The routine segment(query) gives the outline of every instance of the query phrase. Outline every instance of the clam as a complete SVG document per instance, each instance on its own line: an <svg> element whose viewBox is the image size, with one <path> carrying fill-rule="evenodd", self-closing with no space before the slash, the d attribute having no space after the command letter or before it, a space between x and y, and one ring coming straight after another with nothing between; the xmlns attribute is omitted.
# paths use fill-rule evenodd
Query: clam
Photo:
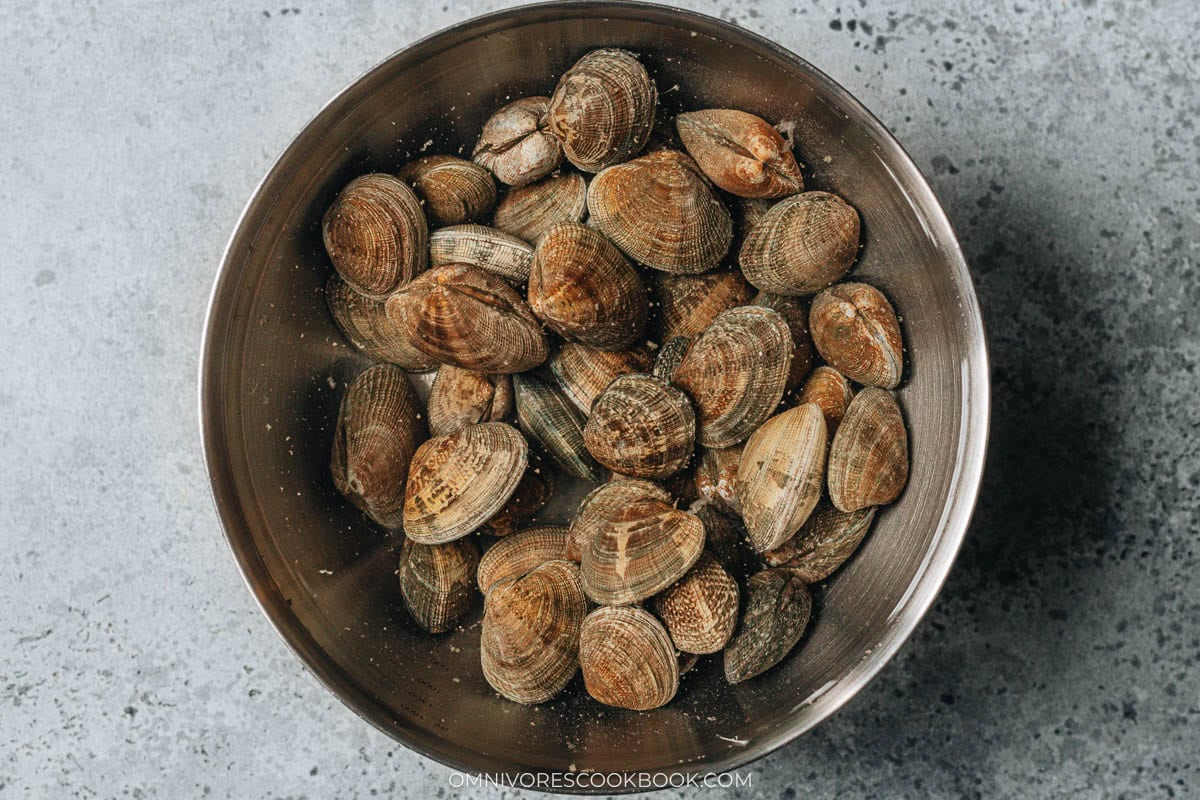
<svg viewBox="0 0 1200 800"><path fill-rule="evenodd" d="M474 224L462 224L441 228L430 233L430 258L432 267L452 263L467 264L500 276L511 283L518 284L528 281L533 258L533 247L523 240L495 228Z"/></svg>
<svg viewBox="0 0 1200 800"><path fill-rule="evenodd" d="M548 354L548 344L540 324L522 298L501 278L469 265L449 264L430 269L387 300L387 317L416 348L443 363L490 373L514 373L529 369L543 362Z"/></svg>
<svg viewBox="0 0 1200 800"><path fill-rule="evenodd" d="M577 172L549 177L536 183L510 190L500 201L494 213L493 224L496 228L521 238L528 242L536 242L543 233L558 222L583 222L586 210L587 180Z"/></svg>
<svg viewBox="0 0 1200 800"><path fill-rule="evenodd" d="M786 570L766 569L750 577L747 588L747 597L742 618L736 633L724 650L724 670L727 682L735 684L763 673L780 662L792 649L802 636L811 616L812 599L804 583L797 577Z"/></svg>
<svg viewBox="0 0 1200 800"><path fill-rule="evenodd" d="M683 578L658 596L655 601L655 610L665 625L676 648L685 652L704 654L716 652L723 648L732 635L737 622L739 595L737 583L713 556L705 552Z"/></svg>
<svg viewBox="0 0 1200 800"><path fill-rule="evenodd" d="M542 564L521 577L502 580L492 586L486 596L480 647L481 666L485 679L498 693L512 701L525 704L545 702L562 691L577 671L581 629L588 605L582 591L577 567L569 562L557 560Z"/></svg>
<svg viewBox="0 0 1200 800"><path fill-rule="evenodd" d="M853 392L849 383L841 373L831 367L822 365L812 371L798 395L797 404L812 403L820 407L826 422L829 441L831 442L853 397Z"/></svg>
<svg viewBox="0 0 1200 800"><path fill-rule="evenodd" d="M588 208L592 223L626 254L641 264L666 272L694 274L711 270L725 257L732 239L732 218L720 199L689 156L677 151L664 150L651 153L627 163L607 168L593 179L588 190Z"/></svg>
<svg viewBox="0 0 1200 800"><path fill-rule="evenodd" d="M702 503L694 512L704 525L706 536L705 547L729 573L740 573L745 565L747 552L742 544L742 536L733 519L718 510L711 504Z"/></svg>
<svg viewBox="0 0 1200 800"><path fill-rule="evenodd" d="M804 181L789 142L770 124L758 116L734 109L707 109L694 112L679 114L676 118L676 126L683 145L708 177L719 187L735 195L751 198L780 198L803 191Z"/></svg>
<svg viewBox="0 0 1200 800"><path fill-rule="evenodd" d="M828 492L833 505L845 513L866 507L891 503L899 496L908 480L908 437L899 407L890 392L873 387L867 387L860 391L851 402L832 442L828 459Z"/></svg>
<svg viewBox="0 0 1200 800"><path fill-rule="evenodd" d="M629 159L644 148L654 124L657 96L655 85L642 65L632 53L620 49L604 48L587 53L562 75L548 105L546 118L549 130L558 138L568 160L584 172L594 172Z"/></svg>
<svg viewBox="0 0 1200 800"><path fill-rule="evenodd" d="M779 313L787 323L792 335L794 349L785 390L791 391L797 388L808 374L812 367L813 353L813 343L808 331L808 307L806 303L796 298L759 291L752 304L773 309Z"/></svg>
<svg viewBox="0 0 1200 800"><path fill-rule="evenodd" d="M477 595L474 579L479 561L478 549L473 540L465 539L439 544L421 544L406 538L403 544L397 573L404 603L418 625L431 633L441 633L451 630L470 609Z"/></svg>
<svg viewBox="0 0 1200 800"><path fill-rule="evenodd" d="M579 478L598 482L601 478L600 468L586 449L583 436L584 418L575 406L554 386L532 375L519 375L513 377L517 414L521 429L542 447L544 452L564 471Z"/></svg>
<svg viewBox="0 0 1200 800"><path fill-rule="evenodd" d="M374 299L383 299L422 272L427 264L427 224L418 199L411 188L400 179L390 175L376 173L358 177L343 188L323 217L322 230L324 245L338 273L354 290Z"/></svg>
<svg viewBox="0 0 1200 800"><path fill-rule="evenodd" d="M504 184L520 187L537 181L553 172L561 162L562 150L558 141L545 127L545 117L549 100L541 96L518 99L502 107L489 118L473 151L472 160L489 170Z"/></svg>
<svg viewBox="0 0 1200 800"><path fill-rule="evenodd" d="M679 336L692 337L703 331L720 312L748 303L751 295L750 288L737 270L721 270L701 275L676 275L665 273L655 276L654 281L661 317L661 340L665 341Z"/></svg>
<svg viewBox="0 0 1200 800"><path fill-rule="evenodd" d="M507 536L515 532L518 526L532 517L545 506L554 492L556 484L555 471L546 468L537 452L531 448L529 455L529 463L521 480L506 504L480 528L480 532L502 537Z"/></svg>
<svg viewBox="0 0 1200 800"><path fill-rule="evenodd" d="M428 403L428 416L430 432L436 436L450 434L466 426L483 422L502 421L512 413L514 404L511 377L507 375L482 373L445 364L439 368L431 386Z"/></svg>
<svg viewBox="0 0 1200 800"><path fill-rule="evenodd" d="M806 192L785 199L775 204L747 234L741 248L739 262L746 279L757 288L777 294L792 296L812 294L839 279L849 270L857 254L859 243L860 223L857 211L836 195L824 192Z"/></svg>
<svg viewBox="0 0 1200 800"><path fill-rule="evenodd" d="M782 316L773 310L757 306L743 306L723 312L695 339L671 378L672 382L687 393L696 406L699 426L698 441L706 447L725 448L742 441L769 416L779 403L785 388L794 346L790 329Z"/></svg>
<svg viewBox="0 0 1200 800"><path fill-rule="evenodd" d="M669 504L672 498L663 488L651 482L643 480L616 477L591 491L580 503L569 529L566 557L577 562L582 560L582 553L599 534L601 524L622 508L633 502L652 499Z"/></svg>
<svg viewBox="0 0 1200 800"><path fill-rule="evenodd" d="M584 444L597 461L614 472L637 478L664 479L686 466L692 455L695 437L695 416L688 397L665 380L651 375L634 373L616 378L595 401L584 429Z"/></svg>
<svg viewBox="0 0 1200 800"><path fill-rule="evenodd" d="M801 404L772 417L750 436L743 450L738 472L737 493L749 540L758 552L764 552L780 546L799 530L820 498L826 463L826 425L820 408L814 404Z"/></svg>
<svg viewBox="0 0 1200 800"><path fill-rule="evenodd" d="M568 342L561 345L550 357L547 364L564 394L585 416L590 413L593 402L613 380L622 375L647 371L651 365L650 354L643 348L610 351L599 349L583 343Z"/></svg>
<svg viewBox="0 0 1200 800"><path fill-rule="evenodd" d="M422 444L413 457L403 508L403 521L406 534L415 541L425 544L439 544L460 538L474 531L491 518L507 503L523 476L528 461L528 447L525 440L515 428L503 422L489 422L469 426L449 435L434 437Z"/></svg>
<svg viewBox="0 0 1200 800"><path fill-rule="evenodd" d="M432 369L437 363L434 359L414 347L387 318L384 302L366 297L353 289L335 273L328 281L325 290L327 304L337 326L352 345L373 360L392 363L408 371L423 372Z"/></svg>
<svg viewBox="0 0 1200 800"><path fill-rule="evenodd" d="M676 336L665 341L658 351L653 364L652 374L665 380L669 380L681 362L692 342L692 337Z"/></svg>
<svg viewBox="0 0 1200 800"><path fill-rule="evenodd" d="M848 378L862 384L893 390L900 384L903 368L903 346L899 322L891 305L883 294L865 283L843 283L831 287L814 297L810 314L810 323L814 344L823 359Z"/></svg>
<svg viewBox="0 0 1200 800"><path fill-rule="evenodd" d="M824 580L849 559L865 536L876 514L877 508L869 507L850 512L841 512L826 500L819 504L797 534L778 547L763 554L763 559L769 566L785 568L809 585Z"/></svg>
<svg viewBox="0 0 1200 800"><path fill-rule="evenodd" d="M740 444L725 448L702 448L699 452L695 474L695 483L698 496L706 502L711 504L721 512L737 516L742 514L736 491L738 472L743 450Z"/></svg>
<svg viewBox="0 0 1200 800"><path fill-rule="evenodd" d="M533 312L551 328L568 340L580 341L601 349L619 349L627 347L640 337L647 319L647 294L638 273L612 244L594 229L580 223L562 222L547 230L538 241L529 278L528 300Z"/></svg>
<svg viewBox="0 0 1200 800"><path fill-rule="evenodd" d="M631 710L645 711L663 706L673 698L678 689L679 671L677 657L669 635L658 620L645 610L634 607L602 607L594 610L583 620L579 640L579 661L586 689L593 698L604 704Z"/></svg>
<svg viewBox="0 0 1200 800"><path fill-rule="evenodd" d="M491 172L476 163L448 155L434 155L421 158L407 164L399 173L399 178L409 183L425 204L425 213L430 225L437 226L455 225L475 221L484 217L496 203L497 191Z"/></svg>
<svg viewBox="0 0 1200 800"><path fill-rule="evenodd" d="M406 483L415 454L427 433L418 398L404 372L393 365L382 364L371 367L358 374L349 385L341 401L332 450L331 473L335 487L357 507L378 523L386 527L396 527L400 524Z"/></svg>
<svg viewBox="0 0 1200 800"><path fill-rule="evenodd" d="M522 530L497 542L487 550L478 564L477 577L479 589L485 594L494 586L502 580L522 577L534 569L550 561L565 560L567 528L558 526L539 526Z"/></svg>

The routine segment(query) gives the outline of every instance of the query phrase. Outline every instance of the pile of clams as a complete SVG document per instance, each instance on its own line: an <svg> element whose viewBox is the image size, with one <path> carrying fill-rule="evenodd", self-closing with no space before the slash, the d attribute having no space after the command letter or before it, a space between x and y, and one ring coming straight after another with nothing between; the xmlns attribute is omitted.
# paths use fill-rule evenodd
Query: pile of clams
<svg viewBox="0 0 1200 800"><path fill-rule="evenodd" d="M498 694L520 704L548 702L576 679L598 702L635 711L657 708L673 700L683 675L701 656L718 656L730 684L750 679L778 665L803 637L813 606L812 590L852 557L879 510L899 497L909 477L908 436L894 392L903 380L904 347L897 315L881 290L846 278L860 250L860 214L843 198L808 186L790 137L751 112L713 107L663 118L654 81L636 55L616 48L585 53L545 96L520 98L498 109L483 127L470 160L451 155L423 156L395 172L361 175L342 189L323 218L324 242L335 272L325 291L331 315L350 343L374 362L344 389L332 449L332 482L348 501L397 538L399 593L415 624L435 635L455 629L482 607L480 670ZM544 506L565 485L585 496L570 520L538 520Z"/></svg>

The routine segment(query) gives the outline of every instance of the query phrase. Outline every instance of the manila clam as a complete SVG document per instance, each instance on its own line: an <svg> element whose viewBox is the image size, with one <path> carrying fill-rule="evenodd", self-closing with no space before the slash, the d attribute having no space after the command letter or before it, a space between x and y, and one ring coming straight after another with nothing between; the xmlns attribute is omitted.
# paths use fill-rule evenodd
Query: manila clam
<svg viewBox="0 0 1200 800"><path fill-rule="evenodd" d="M421 273L426 268L428 234L427 223L418 198L410 187L396 176L374 173L357 177L343 189L322 218L322 234L325 247L338 273L354 290L374 299L383 299Z"/></svg>
<svg viewBox="0 0 1200 800"><path fill-rule="evenodd" d="M831 445L828 461L828 492L833 505L842 511L848 512L869 506L889 504L898 497L908 480L908 438L900 409L891 393L875 387L867 387L860 391L851 402Z"/></svg>
<svg viewBox="0 0 1200 800"><path fill-rule="evenodd" d="M724 672L728 683L736 684L763 673L780 662L800 639L811 617L812 598L804 583L796 576L785 570L768 568L751 577L747 586L747 597L742 618L736 633L724 651Z"/></svg>
<svg viewBox="0 0 1200 800"><path fill-rule="evenodd" d="M479 588L485 594L495 585L503 580L522 577L534 569L547 562L566 559L567 528L558 526L539 526L522 530L497 542L488 549L478 563L477 580Z"/></svg>
<svg viewBox="0 0 1200 800"><path fill-rule="evenodd" d="M893 390L900 384L903 368L903 347L900 326L892 306L880 291L865 283L842 283L820 292L813 300L810 317L813 340L822 358L848 378L862 384Z"/></svg>
<svg viewBox="0 0 1200 800"><path fill-rule="evenodd" d="M664 479L676 473L688 464L693 453L695 437L695 416L690 402L684 394L665 380L651 375L634 373L616 378L595 401L584 429L584 444L599 463L615 472L635 478Z"/></svg>
<svg viewBox="0 0 1200 800"><path fill-rule="evenodd" d="M739 595L737 583L725 570L717 559L705 552L684 577L657 597L655 601L655 610L665 625L676 648L682 651L699 654L713 653L722 649L732 635L737 622Z"/></svg>
<svg viewBox="0 0 1200 800"><path fill-rule="evenodd" d="M512 413L514 404L512 382L509 375L483 373L444 364L438 370L431 386L428 402L428 418L430 433L435 436L446 435L467 426L481 422L502 421Z"/></svg>
<svg viewBox="0 0 1200 800"><path fill-rule="evenodd" d="M705 109L676 116L676 126L683 145L707 176L719 187L735 195L751 198L777 198L798 193L804 190L803 176L789 144L775 127L756 115L733 109Z"/></svg>
<svg viewBox="0 0 1200 800"><path fill-rule="evenodd" d="M474 579L479 561L477 544L468 538L440 544L421 544L406 538L403 544L397 573L405 606L419 626L432 633L443 633L452 629L469 610L477 594Z"/></svg>
<svg viewBox="0 0 1200 800"><path fill-rule="evenodd" d="M384 302L366 297L353 289L335 273L326 284L325 293L327 304L336 324L348 341L356 348L375 361L389 362L409 371L424 372L437 366L436 360L414 347L395 327L387 318Z"/></svg>
<svg viewBox="0 0 1200 800"><path fill-rule="evenodd" d="M494 113L485 124L472 155L473 161L491 171L500 182L512 186L524 186L547 176L557 168L562 158L562 150L557 139L547 131L544 122L549 99L545 97L527 97L509 103Z"/></svg>
<svg viewBox="0 0 1200 800"><path fill-rule="evenodd" d="M492 224L497 228L534 244L543 233L558 222L582 222L585 216L587 183L585 178L577 172L549 177L536 183L510 190L500 201L495 210Z"/></svg>
<svg viewBox="0 0 1200 800"><path fill-rule="evenodd" d="M699 453L695 475L695 481L698 497L725 513L737 516L741 516L741 509L736 490L738 473L744 447L740 444L724 448L702 448Z"/></svg>
<svg viewBox="0 0 1200 800"><path fill-rule="evenodd" d="M474 224L463 224L445 227L431 232L429 240L431 266L456 263L470 265L500 276L511 283L520 284L528 281L533 258L533 247L523 240L495 228Z"/></svg>
<svg viewBox="0 0 1200 800"><path fill-rule="evenodd" d="M665 341L658 351L653 364L652 374L669 381L683 359L692 341L692 337L676 336Z"/></svg>
<svg viewBox="0 0 1200 800"><path fill-rule="evenodd" d="M420 158L406 165L398 175L400 179L410 184L425 204L425 214L431 226L454 225L478 220L484 217L496 203L497 189L491 173L480 165L460 158L444 155L433 155Z"/></svg>
<svg viewBox="0 0 1200 800"><path fill-rule="evenodd" d="M678 690L679 668L677 657L669 635L660 622L644 609L633 607L602 607L594 610L583 620L579 640L579 662L587 691L595 699L604 704L626 709L642 711L661 707L670 701Z"/></svg>
<svg viewBox="0 0 1200 800"><path fill-rule="evenodd" d="M581 561L583 551L598 534L601 524L622 508L635 501L655 499L665 503L671 503L671 495L658 485L646 480L615 477L588 493L580 503L569 529L566 557L577 562Z"/></svg>
<svg viewBox="0 0 1200 800"><path fill-rule="evenodd" d="M830 443L835 434L853 397L853 392L849 383L841 373L831 367L823 365L813 370L804 384L797 398L797 404L814 403L820 408L825 418Z"/></svg>
<svg viewBox="0 0 1200 800"><path fill-rule="evenodd" d="M733 270L720 270L700 275L677 275L666 273L654 276L655 296L659 303L661 318L661 340L666 341L678 336L692 337L703 331L719 313L734 307L747 304L750 300L751 292L740 272Z"/></svg>
<svg viewBox="0 0 1200 800"><path fill-rule="evenodd" d="M747 280L760 290L791 296L812 294L839 279L849 270L857 254L859 243L860 225L858 212L838 196L824 192L807 192L789 197L772 206L747 233L740 252L739 263Z"/></svg>
<svg viewBox="0 0 1200 800"><path fill-rule="evenodd" d="M794 349L786 385L787 391L795 390L809 373L812 367L813 355L813 344L808 329L808 305L797 298L759 291L752 304L773 309L783 317L791 332Z"/></svg>
<svg viewBox="0 0 1200 800"><path fill-rule="evenodd" d="M763 561L770 566L784 568L796 575L808 585L825 579L849 559L865 536L877 512L877 508L872 506L849 512L838 511L827 499L820 502L798 533L778 547L763 554Z"/></svg>
<svg viewBox="0 0 1200 800"><path fill-rule="evenodd" d="M513 377L517 414L521 429L541 446L542 450L565 472L583 479L598 482L601 478L601 470L585 447L583 433L584 417L557 387L535 376L523 374Z"/></svg>
<svg viewBox="0 0 1200 800"><path fill-rule="evenodd" d="M622 375L647 371L651 366L651 357L643 347L627 350L602 350L583 343L568 342L561 345L550 357L547 364L563 393L585 416L590 414L593 402L616 378Z"/></svg>

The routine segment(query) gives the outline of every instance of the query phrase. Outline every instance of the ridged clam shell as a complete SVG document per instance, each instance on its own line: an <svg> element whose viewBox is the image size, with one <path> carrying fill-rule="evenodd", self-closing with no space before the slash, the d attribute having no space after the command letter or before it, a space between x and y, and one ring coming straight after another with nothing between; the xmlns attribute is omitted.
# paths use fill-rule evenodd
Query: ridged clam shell
<svg viewBox="0 0 1200 800"><path fill-rule="evenodd" d="M609 351L603 350L581 343L568 342L561 345L549 358L548 365L564 395L586 416L590 413L593 402L616 378L629 373L645 372L651 365L650 354L643 348Z"/></svg>
<svg viewBox="0 0 1200 800"><path fill-rule="evenodd" d="M830 443L839 427L853 396L853 391L845 376L831 367L822 365L812 371L798 395L796 404L813 403L821 409L826 422Z"/></svg>
<svg viewBox="0 0 1200 800"><path fill-rule="evenodd" d="M636 373L617 377L596 400L584 429L584 444L597 461L611 470L627 476L661 480L683 469L691 459L695 438L695 415L688 397L665 380L649 375Z"/></svg>
<svg viewBox="0 0 1200 800"><path fill-rule="evenodd" d="M660 340L666 341L679 336L693 337L703 331L720 312L749 303L752 291L739 272L732 270L721 270L701 275L674 275L665 273L654 276L655 293L661 319Z"/></svg>
<svg viewBox="0 0 1200 800"><path fill-rule="evenodd" d="M645 480L615 477L588 493L580 503L569 529L566 557L573 561L581 561L583 551L599 533L601 524L622 508L634 502L651 499L670 504L672 496L658 485Z"/></svg>
<svg viewBox="0 0 1200 800"><path fill-rule="evenodd" d="M479 561L478 548L473 540L462 539L442 544L426 545L407 539L403 544L397 573L405 605L419 626L432 633L442 633L451 630L470 609L477 595L474 579Z"/></svg>
<svg viewBox="0 0 1200 800"><path fill-rule="evenodd" d="M705 109L676 116L676 126L683 145L704 172L717 186L735 195L752 198L778 198L804 191L804 180L790 145L774 127L758 116L734 109Z"/></svg>
<svg viewBox="0 0 1200 800"><path fill-rule="evenodd" d="M547 129L544 122L549 98L536 96L519 99L504 106L494 113L485 124L472 155L474 161L491 171L501 183L518 187L527 185L548 175L558 167L562 158L562 150L558 141Z"/></svg>
<svg viewBox="0 0 1200 800"><path fill-rule="evenodd" d="M521 530L497 542L488 549L478 564L477 578L479 589L486 594L494 585L503 580L521 577L545 563L557 560L565 560L567 528L559 526L539 526Z"/></svg>
<svg viewBox="0 0 1200 800"><path fill-rule="evenodd" d="M480 532L501 537L508 536L516 531L519 526L539 512L549 501L555 490L556 482L555 472L546 466L537 451L531 448L529 452L529 463L520 482L504 506L480 528Z"/></svg>
<svg viewBox="0 0 1200 800"><path fill-rule="evenodd" d="M711 553L729 573L740 573L746 564L748 551L743 546L743 538L735 520L718 510L712 504L702 503L693 511L705 526L707 552Z"/></svg>
<svg viewBox="0 0 1200 800"><path fill-rule="evenodd" d="M382 299L411 280L425 269L427 261L428 232L426 220L417 197L409 186L394 176L376 173L355 178L341 191L323 217L322 230L325 247L339 275L355 290L373 299Z"/></svg>
<svg viewBox="0 0 1200 800"><path fill-rule="evenodd" d="M741 516L740 503L737 496L737 476L744 446L739 444L726 448L701 448L698 454L695 481L698 496L724 513L736 516Z"/></svg>
<svg viewBox="0 0 1200 800"><path fill-rule="evenodd" d="M543 362L548 354L548 343L539 323L522 298L501 278L469 265L448 264L431 269L390 297L386 306L388 318L414 346L443 363L489 373L514 373L529 369Z"/></svg>
<svg viewBox="0 0 1200 800"><path fill-rule="evenodd" d="M601 470L586 449L583 435L584 417L558 388L532 375L519 375L513 377L517 412L521 429L541 446L542 450L564 471L577 477L597 482L602 479Z"/></svg>
<svg viewBox="0 0 1200 800"><path fill-rule="evenodd" d="M813 355L813 342L808 330L808 304L797 298L778 295L760 291L754 298L753 305L770 308L778 312L787 323L792 336L793 346L793 353L785 390L791 391L797 388L812 369Z"/></svg>
<svg viewBox="0 0 1200 800"><path fill-rule="evenodd" d="M492 224L497 228L532 243L536 242L544 232L558 222L582 222L586 212L587 180L577 172L549 177L536 183L510 190L497 204Z"/></svg>
<svg viewBox="0 0 1200 800"><path fill-rule="evenodd" d="M594 229L580 223L562 222L547 230L538 241L529 278L528 300L533 312L551 328L568 340L580 341L601 349L619 349L627 347L640 337L647 319L647 293L637 272L617 249Z"/></svg>
<svg viewBox="0 0 1200 800"><path fill-rule="evenodd" d="M840 512L827 501L823 500L814 510L799 532L779 547L763 554L763 561L770 566L786 568L806 583L811 584L824 580L849 559L865 536L877 512L876 507L869 507L850 512Z"/></svg>
<svg viewBox="0 0 1200 800"><path fill-rule="evenodd" d="M665 341L659 349L653 364L652 374L665 380L669 380L682 361L692 341L692 337L676 336Z"/></svg>
<svg viewBox="0 0 1200 800"><path fill-rule="evenodd" d="M562 691L577 671L581 628L588 605L582 592L577 566L567 561L549 561L519 578L503 580L492 586L486 597L481 636L481 667L486 680L501 695L514 702L529 704L545 702Z"/></svg>
<svg viewBox="0 0 1200 800"><path fill-rule="evenodd" d="M851 401L830 449L828 468L828 490L831 501L839 510L847 512L866 507L891 503L899 496L908 480L908 438L901 412L893 396L887 391L873 387L865 387Z"/></svg>
<svg viewBox="0 0 1200 800"><path fill-rule="evenodd" d="M813 340L823 359L847 377L861 384L893 390L900 384L903 368L903 345L900 327L894 310L884 295L875 288L863 283L842 283L822 291L813 300L810 317Z"/></svg>
<svg viewBox="0 0 1200 800"><path fill-rule="evenodd" d="M497 275L516 285L528 281L533 258L533 247L523 240L495 228L474 224L462 224L441 228L430 233L430 258L432 267L452 263L468 264Z"/></svg>
<svg viewBox="0 0 1200 800"><path fill-rule="evenodd" d="M605 169L592 180L588 190L588 210L593 224L624 252L639 263L665 272L693 274L711 270L725 257L732 240L732 218L720 199L691 159L681 152L665 150L651 153L629 162Z"/></svg>
<svg viewBox="0 0 1200 800"><path fill-rule="evenodd" d="M740 252L739 261L743 274L751 284L765 291L790 296L812 294L839 279L851 268L859 247L860 223L857 211L836 195L824 192L807 192L784 199L773 206L746 235Z"/></svg>
<svg viewBox="0 0 1200 800"><path fill-rule="evenodd" d="M761 674L777 664L790 652L802 636L811 616L812 599L804 583L786 570L766 569L752 576L748 583L743 615L737 631L724 652L724 669L726 680L733 685Z"/></svg>
<svg viewBox="0 0 1200 800"><path fill-rule="evenodd" d="M677 657L669 635L658 620L645 610L634 607L602 607L594 610L584 619L580 636L579 662L587 691L596 700L607 705L632 710L645 711L663 706L673 698L678 690L679 672Z"/></svg>
<svg viewBox="0 0 1200 800"><path fill-rule="evenodd" d="M403 336L387 318L384 302L366 297L353 289L335 273L326 284L325 293L327 304L336 324L348 341L374 361L389 362L409 371L418 372L428 371L437 365L436 360L417 349Z"/></svg>
<svg viewBox="0 0 1200 800"><path fill-rule="evenodd" d="M482 219L496 203L497 189L491 173L483 167L470 161L447 155L434 155L420 158L406 165L399 173L400 179L409 183L425 204L425 214L431 226L455 225Z"/></svg>
<svg viewBox="0 0 1200 800"><path fill-rule="evenodd" d="M428 402L428 421L431 434L437 436L449 434L469 425L493 421L502 421L512 413L514 405L511 377L507 375L483 373L443 364L438 370L431 387Z"/></svg>
<svg viewBox="0 0 1200 800"><path fill-rule="evenodd" d="M588 52L562 76L549 102L546 117L549 129L559 140L568 160L584 172L596 172L608 166L628 160L644 148L654 124L657 96L656 87L643 66L632 53L620 49L604 48Z"/></svg>
<svg viewBox="0 0 1200 800"><path fill-rule="evenodd" d="M654 609L666 627L676 648L682 651L700 654L714 653L723 648L733 634L738 618L739 590L736 582L713 556L706 552L681 580L656 597Z"/></svg>
<svg viewBox="0 0 1200 800"><path fill-rule="evenodd" d="M820 498L826 465L827 441L826 425L820 408L813 404L804 404L787 410L771 418L750 436L743 450L738 472L737 493L749 540L757 552L764 552L780 546L799 530Z"/></svg>
<svg viewBox="0 0 1200 800"><path fill-rule="evenodd" d="M438 544L460 538L474 531L491 518L507 503L523 476L528 461L528 447L525 440L515 428L503 422L490 422L466 427L452 434L431 438L418 449L412 460L404 505L403 521L406 534L415 541L426 544Z"/></svg>
<svg viewBox="0 0 1200 800"><path fill-rule="evenodd" d="M697 410L699 443L711 448L729 447L743 440L770 416L782 397L789 373L793 347L791 332L782 316L773 310L756 306L743 306L723 312L695 339L671 378L692 400Z"/></svg>
<svg viewBox="0 0 1200 800"><path fill-rule="evenodd" d="M331 472L335 487L357 507L384 527L395 527L400 524L407 477L418 446L427 435L418 398L404 372L395 366L380 363L358 374L349 385L341 401L332 449Z"/></svg>

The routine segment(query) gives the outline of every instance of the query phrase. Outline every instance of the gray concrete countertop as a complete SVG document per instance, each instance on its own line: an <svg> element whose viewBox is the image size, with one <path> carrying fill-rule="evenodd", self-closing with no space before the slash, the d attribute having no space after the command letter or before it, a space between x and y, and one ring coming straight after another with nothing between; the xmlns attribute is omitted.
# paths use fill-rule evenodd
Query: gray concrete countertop
<svg viewBox="0 0 1200 800"><path fill-rule="evenodd" d="M794 744L753 765L747 797L1182 797L1200 790L1200 273L1200 47L1200 7L1190 0L821 0L688 2L778 40L842 82L893 129L932 181L962 237L988 321L995 370L993 434L983 496L966 547L939 601L901 654L840 713ZM266 167L324 101L372 64L418 37L502 4L491 2L388 3L360 0L323 4L99 2L12 2L0 31L0 199L0 326L4 371L0 402L0 798L325 798L453 796L446 769L402 749L358 719L308 676L255 607L226 549L208 493L196 426L196 364L205 301L228 233Z"/></svg>

